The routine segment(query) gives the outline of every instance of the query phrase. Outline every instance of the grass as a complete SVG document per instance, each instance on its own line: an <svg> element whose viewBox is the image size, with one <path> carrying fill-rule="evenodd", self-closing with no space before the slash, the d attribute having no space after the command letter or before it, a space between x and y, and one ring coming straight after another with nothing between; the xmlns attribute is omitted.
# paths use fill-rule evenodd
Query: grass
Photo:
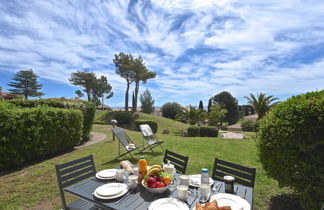
<svg viewBox="0 0 324 210"><path fill-rule="evenodd" d="M0 192L0 209L58 209L61 207L54 166L55 164L62 163L88 155L93 154L97 171L104 169L116 167L122 159L115 161L111 161L118 153L118 145L116 141L112 141L111 131L111 126L107 125L99 124L93 126L93 131L103 133L108 136L105 141L64 154L26 167L4 175L0 176L0 181L1 185ZM201 168L205 167L212 171L214 159L216 157L251 167L256 167L257 171L254 195L254 209L268 209L268 205L271 197L285 193L291 193L291 190L279 188L277 182L267 177L257 157L257 151L254 139L236 140L221 139L217 138L197 137L192 138L169 135L158 134L159 139L165 140L164 147L181 154L189 156L189 161L187 173L199 173ZM167 119L162 119L151 117L159 122L159 134L163 129L182 130L186 125L179 124ZM159 147L156 147L154 153L148 152L144 154L149 164L160 164L164 156ZM135 131L125 130L137 145L142 143L142 138L141 133ZM128 156L124 156L124 159L131 158ZM71 201L72 197L68 196L68 200ZM141 118L147 117L144 113ZM171 123L172 128L167 126ZM139 158L139 153L135 155Z"/></svg>

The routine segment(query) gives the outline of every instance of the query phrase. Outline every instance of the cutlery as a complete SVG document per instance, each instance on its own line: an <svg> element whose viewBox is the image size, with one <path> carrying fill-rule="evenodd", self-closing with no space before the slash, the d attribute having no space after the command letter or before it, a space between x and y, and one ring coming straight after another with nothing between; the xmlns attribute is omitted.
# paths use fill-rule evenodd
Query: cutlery
<svg viewBox="0 0 324 210"><path fill-rule="evenodd" d="M224 183L221 183L219 188L218 191L219 193L221 188L223 184Z"/></svg>
<svg viewBox="0 0 324 210"><path fill-rule="evenodd" d="M216 192L217 187L222 183L216 183L216 181L211 190L212 192Z"/></svg>
<svg viewBox="0 0 324 210"><path fill-rule="evenodd" d="M246 197L247 189L245 187L245 192L243 198L246 199Z"/></svg>

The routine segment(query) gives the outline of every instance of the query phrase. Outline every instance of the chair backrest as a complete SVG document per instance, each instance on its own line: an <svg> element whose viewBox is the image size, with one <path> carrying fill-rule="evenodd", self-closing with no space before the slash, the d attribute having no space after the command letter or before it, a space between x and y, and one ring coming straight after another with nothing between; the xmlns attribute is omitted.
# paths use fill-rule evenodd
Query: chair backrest
<svg viewBox="0 0 324 210"><path fill-rule="evenodd" d="M90 155L85 157L65 163L55 165L57 177L63 208L66 209L66 203L64 195L64 188L74 184L90 177L91 177L95 176L96 172L92 155Z"/></svg>
<svg viewBox="0 0 324 210"><path fill-rule="evenodd" d="M128 139L128 136L127 135L122 128L116 127L117 128L113 128L112 131L113 133L117 138L122 145L126 148L130 143Z"/></svg>
<svg viewBox="0 0 324 210"><path fill-rule="evenodd" d="M154 135L149 125L147 124L143 124L139 126L142 133L144 137L152 136Z"/></svg>
<svg viewBox="0 0 324 210"><path fill-rule="evenodd" d="M183 174L187 173L186 172L187 165L188 161L188 157L187 156L183 156L179 154L173 152L167 149L165 151L163 162L166 163L167 163L168 159L175 167L177 172Z"/></svg>
<svg viewBox="0 0 324 210"><path fill-rule="evenodd" d="M231 175L231 176L235 177L235 182L242 185L253 188L255 180L256 168L251 168L243 166L233 163L229 162L216 158L215 159L214 166L213 170L212 177L215 180L223 181L223 177L227 175Z"/></svg>

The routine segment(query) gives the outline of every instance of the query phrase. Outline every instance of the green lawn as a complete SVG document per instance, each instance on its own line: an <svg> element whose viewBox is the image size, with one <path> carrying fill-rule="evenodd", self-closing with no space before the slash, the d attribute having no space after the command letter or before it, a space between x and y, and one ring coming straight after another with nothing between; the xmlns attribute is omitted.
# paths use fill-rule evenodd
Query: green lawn
<svg viewBox="0 0 324 210"><path fill-rule="evenodd" d="M8 174L0 176L0 209L24 209L28 208L35 209L60 209L60 201L55 172L54 165L58 163L62 163L88 155L93 153L97 171L108 168L116 167L122 159L110 162L118 153L118 146L117 142L112 141L111 131L111 126L105 125L94 125L93 131L107 134L106 140L102 142L70 152L65 154L24 168ZM271 197L283 193L291 193L291 190L278 188L277 182L267 177L257 157L256 152L255 139L234 140L220 139L201 137L194 138L175 136L172 134L168 135L158 134L158 136L161 140L165 140L164 147L181 154L189 156L189 163L187 173L200 173L200 169L204 167L212 170L214 159L216 157L247 166L257 168L254 197L254 209L267 209ZM154 153L149 152L145 154L148 164L160 164L163 157L161 150L157 146ZM138 144L142 144L142 137L140 133L134 131L126 130L130 137ZM159 134L164 128L168 128L168 122L172 120L162 119L167 121L159 127ZM179 127L173 124L171 129L180 129L188 125L182 125ZM129 155L123 157L130 159ZM135 156L139 157L139 154Z"/></svg>

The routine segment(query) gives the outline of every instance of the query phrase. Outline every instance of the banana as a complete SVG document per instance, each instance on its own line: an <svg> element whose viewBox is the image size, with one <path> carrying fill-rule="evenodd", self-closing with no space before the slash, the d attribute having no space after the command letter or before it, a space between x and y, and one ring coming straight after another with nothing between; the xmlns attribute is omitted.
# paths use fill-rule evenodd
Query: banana
<svg viewBox="0 0 324 210"><path fill-rule="evenodd" d="M147 174L151 175L149 174L155 174L155 175L159 173L159 171L160 173L162 169L161 166L157 165L155 165L151 167L147 173Z"/></svg>
<svg viewBox="0 0 324 210"><path fill-rule="evenodd" d="M150 172L151 169L158 168L159 170L163 170L162 169L160 165L154 165L150 167L149 170Z"/></svg>

